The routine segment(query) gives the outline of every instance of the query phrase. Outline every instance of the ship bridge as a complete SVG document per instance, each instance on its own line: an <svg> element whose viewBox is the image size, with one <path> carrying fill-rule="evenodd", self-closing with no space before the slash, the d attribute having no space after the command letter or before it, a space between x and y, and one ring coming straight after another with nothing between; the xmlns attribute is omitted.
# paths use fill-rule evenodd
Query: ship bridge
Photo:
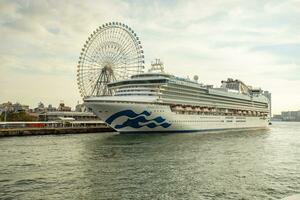
<svg viewBox="0 0 300 200"><path fill-rule="evenodd" d="M158 96L162 93L160 93L161 87L162 85L166 85L169 81L170 77L172 77L172 75L161 73L145 73L143 74L135 75L130 78L132 79L118 81L108 84L108 87L114 91L115 92L114 96Z"/></svg>

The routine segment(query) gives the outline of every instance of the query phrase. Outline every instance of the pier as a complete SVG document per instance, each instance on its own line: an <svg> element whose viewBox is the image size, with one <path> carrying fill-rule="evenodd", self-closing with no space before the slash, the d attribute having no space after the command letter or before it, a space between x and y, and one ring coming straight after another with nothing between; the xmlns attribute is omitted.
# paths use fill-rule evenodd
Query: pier
<svg viewBox="0 0 300 200"><path fill-rule="evenodd" d="M80 122L77 121L73 122L66 123L60 122L11 122L1 123L0 133L0 137L15 136L20 136L41 135L52 135L69 134L92 133L113 132L114 130L101 121L84 121Z"/></svg>

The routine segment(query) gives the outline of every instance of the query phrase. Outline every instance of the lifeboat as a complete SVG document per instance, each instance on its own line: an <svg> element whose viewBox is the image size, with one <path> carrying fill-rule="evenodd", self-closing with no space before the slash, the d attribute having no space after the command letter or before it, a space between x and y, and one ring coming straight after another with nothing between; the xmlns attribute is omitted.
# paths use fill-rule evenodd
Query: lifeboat
<svg viewBox="0 0 300 200"><path fill-rule="evenodd" d="M175 110L181 110L181 106L177 105L176 107L175 105Z"/></svg>
<svg viewBox="0 0 300 200"><path fill-rule="evenodd" d="M179 111L183 111L185 109L181 106L176 106L176 109Z"/></svg>
<svg viewBox="0 0 300 200"><path fill-rule="evenodd" d="M193 110L191 106L187 106L186 108L185 106L185 111L192 111Z"/></svg>
<svg viewBox="0 0 300 200"><path fill-rule="evenodd" d="M207 107L203 107L205 108L202 108L203 113L204 112L208 112L209 111Z"/></svg>
<svg viewBox="0 0 300 200"><path fill-rule="evenodd" d="M201 110L201 108L199 107L195 107L195 111L198 112L202 111Z"/></svg>
<svg viewBox="0 0 300 200"><path fill-rule="evenodd" d="M182 106L178 105L174 106L172 106L172 110L177 111L182 111L183 110Z"/></svg>
<svg viewBox="0 0 300 200"><path fill-rule="evenodd" d="M213 109L215 108L209 108L209 110L208 108L209 112L213 112Z"/></svg>

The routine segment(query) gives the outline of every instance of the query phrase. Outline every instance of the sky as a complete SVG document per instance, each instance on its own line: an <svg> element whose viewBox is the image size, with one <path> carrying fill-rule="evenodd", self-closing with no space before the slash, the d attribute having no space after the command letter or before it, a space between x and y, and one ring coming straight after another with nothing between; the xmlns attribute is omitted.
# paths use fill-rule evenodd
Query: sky
<svg viewBox="0 0 300 200"><path fill-rule="evenodd" d="M167 0L157 1L121 1L117 0L97 1L80 1L72 0L68 1L24 0L0 0L0 102L12 101L36 107L40 101L47 105L57 106L61 101L73 107L82 100L79 94L76 79L76 68L80 53L84 43L90 34L98 27L104 23L116 21L125 23L135 31L142 42L147 68L153 59L159 58L163 61L167 72L183 77L198 75L200 82L219 86L221 81L230 77L240 79L248 85L259 87L272 93L272 101L273 113L279 113L284 110L300 110L300 0L273 1L257 0L247 1L233 0L219 1L215 0L209 1L205 0L193 1L188 0L176 1Z"/></svg>

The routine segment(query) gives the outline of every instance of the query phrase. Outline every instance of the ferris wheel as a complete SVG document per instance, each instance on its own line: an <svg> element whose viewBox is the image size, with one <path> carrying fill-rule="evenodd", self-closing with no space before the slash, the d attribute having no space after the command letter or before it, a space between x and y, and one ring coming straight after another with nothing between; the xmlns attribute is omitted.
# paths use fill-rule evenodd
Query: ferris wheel
<svg viewBox="0 0 300 200"><path fill-rule="evenodd" d="M79 88L82 97L95 96L102 96L113 95L113 91L108 88L107 84L116 81L129 78L132 75L142 73L144 68L144 57L141 43L132 29L123 23L111 22L103 25L96 29L90 36L85 43L83 47L79 58L77 72L77 81Z"/></svg>

